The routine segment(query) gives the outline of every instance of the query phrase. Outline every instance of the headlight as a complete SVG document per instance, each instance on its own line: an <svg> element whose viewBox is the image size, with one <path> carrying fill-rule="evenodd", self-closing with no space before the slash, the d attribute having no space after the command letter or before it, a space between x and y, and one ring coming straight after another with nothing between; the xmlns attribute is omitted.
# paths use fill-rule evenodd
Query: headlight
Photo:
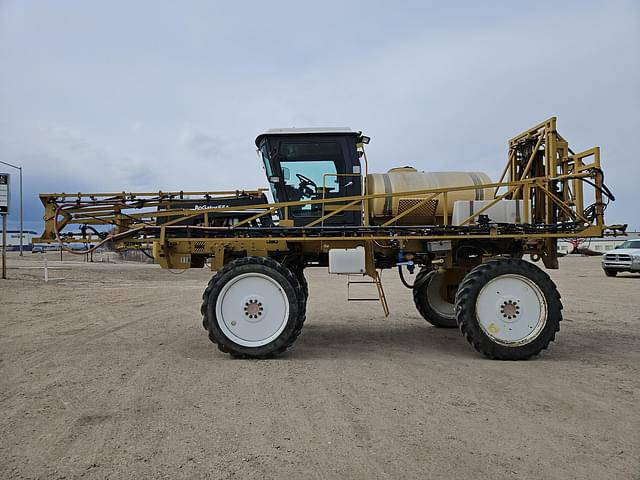
<svg viewBox="0 0 640 480"><path fill-rule="evenodd" d="M632 262L638 264L640 264L640 255L633 255L632 258Z"/></svg>

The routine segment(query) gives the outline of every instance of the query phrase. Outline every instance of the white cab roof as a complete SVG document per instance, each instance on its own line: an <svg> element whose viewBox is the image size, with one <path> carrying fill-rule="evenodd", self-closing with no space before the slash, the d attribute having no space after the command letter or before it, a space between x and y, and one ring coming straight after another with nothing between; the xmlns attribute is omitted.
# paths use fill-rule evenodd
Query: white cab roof
<svg viewBox="0 0 640 480"><path fill-rule="evenodd" d="M288 135L303 134L307 135L320 134L358 134L361 132L357 132L348 127L317 127L313 128L274 128L268 129L256 137L256 145L258 145L262 137L270 135Z"/></svg>

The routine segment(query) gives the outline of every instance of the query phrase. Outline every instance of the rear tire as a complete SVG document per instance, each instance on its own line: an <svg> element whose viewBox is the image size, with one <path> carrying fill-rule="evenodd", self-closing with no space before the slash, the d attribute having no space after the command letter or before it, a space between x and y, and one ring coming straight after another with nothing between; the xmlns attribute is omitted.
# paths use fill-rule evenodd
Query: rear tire
<svg viewBox="0 0 640 480"><path fill-rule="evenodd" d="M554 340L562 319L562 306L556 286L547 274L535 265L519 259L500 259L479 265L468 273L461 284L456 296L456 313L459 326L464 336L475 349L492 359L509 360L522 360L538 354Z"/></svg>
<svg viewBox="0 0 640 480"><path fill-rule="evenodd" d="M282 263L284 267L291 271L298 281L303 295L301 302L302 313L299 320L299 329L301 330L306 319L306 307L309 295L308 284L304 274L304 264L300 263L294 263L290 264Z"/></svg>
<svg viewBox="0 0 640 480"><path fill-rule="evenodd" d="M203 316L203 324L208 331L210 340L223 352L239 357L252 358L266 358L283 352L290 347L299 335L304 322L306 298L299 280L291 271L274 260L266 257L246 257L229 262L213 277L203 295L203 303L201 309Z"/></svg>
<svg viewBox="0 0 640 480"><path fill-rule="evenodd" d="M437 327L444 328L454 328L458 326L455 311L455 304L442 297L441 292L441 283L444 277L443 275L435 270L426 269L422 269L416 277L413 290L413 297L416 308L423 318L428 322Z"/></svg>
<svg viewBox="0 0 640 480"><path fill-rule="evenodd" d="M304 265L301 263L295 263L287 264L283 263L283 265L291 271L295 275L299 282L303 291L305 299L305 305L308 298L309 293L308 288L308 283L305 277L304 272Z"/></svg>
<svg viewBox="0 0 640 480"><path fill-rule="evenodd" d="M605 269L604 272L607 277L616 277L618 273L617 271L608 269Z"/></svg>

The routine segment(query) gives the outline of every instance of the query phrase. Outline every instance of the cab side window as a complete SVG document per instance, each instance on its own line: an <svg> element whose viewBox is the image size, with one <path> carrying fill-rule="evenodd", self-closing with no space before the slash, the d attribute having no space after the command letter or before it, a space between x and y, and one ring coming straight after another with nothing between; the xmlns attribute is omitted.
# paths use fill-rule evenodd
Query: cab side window
<svg viewBox="0 0 640 480"><path fill-rule="evenodd" d="M311 200L340 196L344 196L345 178L337 175L345 171L345 164L341 145L335 141L309 143L281 142L278 151L278 158L282 174L285 193L287 201ZM321 209L320 205L309 204L294 209L294 215L310 216L317 215Z"/></svg>

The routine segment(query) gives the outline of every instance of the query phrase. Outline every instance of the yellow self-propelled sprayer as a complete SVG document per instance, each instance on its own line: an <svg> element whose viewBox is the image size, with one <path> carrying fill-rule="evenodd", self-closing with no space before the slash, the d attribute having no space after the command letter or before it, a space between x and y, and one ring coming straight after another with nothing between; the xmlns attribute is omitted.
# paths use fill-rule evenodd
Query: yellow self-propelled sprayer
<svg viewBox="0 0 640 480"><path fill-rule="evenodd" d="M395 168L384 174L369 173L365 147L370 139L361 133L341 128L311 129L271 129L255 139L275 203L269 203L264 189L215 192L181 192L42 194L45 228L39 242L58 242L63 248L77 242L120 249L142 249L150 253L163 268L184 269L210 265L215 274L205 289L201 310L205 329L220 350L238 356L261 358L281 353L294 342L303 327L308 291L303 270L310 267L328 267L329 273L370 277L385 313L389 314L379 270L398 267L402 282L411 289L417 310L428 322L440 327L457 327L477 350L495 359L526 359L546 348L558 331L563 312L559 294L550 277L533 262L541 261L547 269L558 268L556 243L559 238L596 237L622 230L625 226L605 226L604 211L612 195L605 185L598 146L575 154L556 129L556 118L551 118L509 140L507 162L498 182L479 172L420 172L410 167ZM419 267L411 285L402 269L412 274Z"/></svg>

